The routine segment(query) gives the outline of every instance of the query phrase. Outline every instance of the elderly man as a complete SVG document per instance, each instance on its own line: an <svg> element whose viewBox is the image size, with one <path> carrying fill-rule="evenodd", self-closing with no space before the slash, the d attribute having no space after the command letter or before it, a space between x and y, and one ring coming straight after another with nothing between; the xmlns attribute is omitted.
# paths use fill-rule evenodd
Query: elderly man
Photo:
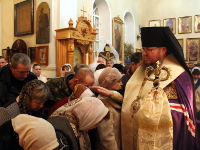
<svg viewBox="0 0 200 150"><path fill-rule="evenodd" d="M16 98L19 94L23 86L24 85L28 82L34 79L38 79L37 78L31 71L30 73L31 65L31 61L29 57L25 54L21 53L15 53L11 59L11 64L7 65L0 69L0 106L2 106L11 100L15 100Z"/></svg>
<svg viewBox="0 0 200 150"><path fill-rule="evenodd" d="M82 84L88 87L88 86L92 86L94 83L94 77L93 73L90 69L86 68L79 68L75 73L75 74L72 72L65 77L55 78L53 78L47 81L47 84L51 92L52 96L51 100L55 101L56 102L61 100L62 99L70 96L76 84Z"/></svg>
<svg viewBox="0 0 200 150"><path fill-rule="evenodd" d="M97 61L97 63L100 63L105 64L104 59L101 57L99 57Z"/></svg>
<svg viewBox="0 0 200 150"><path fill-rule="evenodd" d="M139 66L141 65L142 61L142 53L140 52L137 52L133 53L133 54L131 58L131 66L124 76L122 76L121 80L123 84L122 87L123 88L117 91L124 96L124 93L126 85L128 81Z"/></svg>
<svg viewBox="0 0 200 150"><path fill-rule="evenodd" d="M183 51L180 45L173 34L168 27L145 27L141 29L141 36L143 51L142 53L144 62L136 71L128 82L126 86L124 99L122 109L122 144L124 150L142 149L170 149L179 150L198 149L195 142L197 136L196 127L196 123L194 115L194 103L193 98L194 91L192 77L190 72L184 60ZM158 77L152 70L151 71L147 72L146 67L150 66L155 69L162 68L163 66L167 68L165 72L164 67ZM159 86L151 81L158 81L162 79ZM167 74L170 77L167 79Z"/></svg>
<svg viewBox="0 0 200 150"><path fill-rule="evenodd" d="M111 60L106 60L106 67L111 67L112 68L114 64L115 63Z"/></svg>

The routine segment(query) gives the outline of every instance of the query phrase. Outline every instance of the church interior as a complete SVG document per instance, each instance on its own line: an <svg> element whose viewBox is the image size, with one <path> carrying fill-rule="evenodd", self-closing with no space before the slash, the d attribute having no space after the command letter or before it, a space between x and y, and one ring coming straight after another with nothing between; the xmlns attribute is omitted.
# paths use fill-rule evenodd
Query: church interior
<svg viewBox="0 0 200 150"><path fill-rule="evenodd" d="M124 44L132 44L134 52L141 50L140 27L157 26L169 26L182 47L184 52L185 59L194 63L199 61L200 41L200 13L199 9L200 1L196 0L186 1L188 0L164 0L160 1L154 0L149 1L145 0L125 0L121 1L117 0L34 0L0 0L0 39L1 55L6 57L8 63L11 56L17 52L22 52L27 54L31 59L32 63L40 63L42 67L42 74L48 78L52 78L60 76L60 69L63 64L70 63L73 67L77 64L90 64L96 62L99 55L106 50L108 45L118 53L119 59L115 61L124 65L126 48L124 50ZM112 58L115 54L106 53L105 57ZM193 57L192 50L196 52Z"/></svg>

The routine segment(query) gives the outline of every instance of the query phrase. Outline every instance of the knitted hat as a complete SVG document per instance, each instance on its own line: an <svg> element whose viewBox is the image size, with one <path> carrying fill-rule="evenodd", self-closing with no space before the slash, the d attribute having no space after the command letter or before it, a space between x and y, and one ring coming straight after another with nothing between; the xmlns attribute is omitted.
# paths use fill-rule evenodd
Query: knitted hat
<svg viewBox="0 0 200 150"><path fill-rule="evenodd" d="M17 102L15 101L10 104L10 102L9 102L4 105L6 107L4 108L5 107L0 107L0 126L4 124L6 122L10 120L20 114L19 108Z"/></svg>
<svg viewBox="0 0 200 150"><path fill-rule="evenodd" d="M43 150L52 149L52 150L58 147L59 144L58 144L55 131L53 127L50 123L45 120L41 118L39 118L25 114L20 114L12 120L12 125L15 132L18 133L19 137L19 143L22 148L29 150Z"/></svg>
<svg viewBox="0 0 200 150"><path fill-rule="evenodd" d="M104 69L100 75L98 80L99 82L99 86L106 88L110 87L111 86L121 79L122 75L118 70L119 69L113 68L108 67Z"/></svg>
<svg viewBox="0 0 200 150"><path fill-rule="evenodd" d="M0 126L6 122L11 119L11 115L7 110L6 108L0 107Z"/></svg>

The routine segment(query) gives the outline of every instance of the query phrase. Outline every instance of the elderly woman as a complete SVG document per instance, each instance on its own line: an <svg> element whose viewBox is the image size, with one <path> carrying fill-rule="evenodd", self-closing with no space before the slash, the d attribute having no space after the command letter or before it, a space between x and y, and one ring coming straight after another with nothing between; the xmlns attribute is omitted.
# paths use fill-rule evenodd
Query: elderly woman
<svg viewBox="0 0 200 150"><path fill-rule="evenodd" d="M89 138L88 133L89 130L97 127L97 126L107 114L108 112L108 110L102 102L102 101L94 97L82 97L84 98L79 98L72 101L62 106L55 111L53 113L50 117L50 118L54 117L59 116L66 118L67 118L70 123L71 127L73 130L75 137L78 139L80 147L80 150L90 150L91 148L90 142Z"/></svg>
<svg viewBox="0 0 200 150"><path fill-rule="evenodd" d="M92 87L89 89L95 90L100 93L98 96L109 110L108 114L102 121L99 125L97 129L97 137L95 141L95 150L120 150L121 148L121 127L120 123L121 119L121 106L123 98L124 97L115 90L117 90L121 89L122 84L121 79L122 75L117 68L112 68L108 67L103 70L98 79L99 83L99 87ZM101 94L105 92L106 94L107 92L107 97L105 94ZM111 92L113 94L108 94Z"/></svg>
<svg viewBox="0 0 200 150"><path fill-rule="evenodd" d="M24 85L18 98L17 99L20 111L20 113L24 114L28 114L34 116L44 118L46 119L47 115L47 112L46 114L44 108L44 104L50 96L51 93L50 92L47 85L42 81L36 79L29 82Z"/></svg>

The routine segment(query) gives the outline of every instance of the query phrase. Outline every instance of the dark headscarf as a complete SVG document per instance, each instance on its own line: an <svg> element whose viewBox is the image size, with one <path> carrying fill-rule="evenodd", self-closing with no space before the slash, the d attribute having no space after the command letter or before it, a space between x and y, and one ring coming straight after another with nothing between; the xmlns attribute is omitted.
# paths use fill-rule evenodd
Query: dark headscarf
<svg viewBox="0 0 200 150"><path fill-rule="evenodd" d="M171 31L169 27L144 27L142 28L141 29L141 35L142 47L167 47L167 54L172 53L176 59L184 68L191 76L191 73L188 68L186 64L185 63L184 57L183 50L178 41L174 35Z"/></svg>

